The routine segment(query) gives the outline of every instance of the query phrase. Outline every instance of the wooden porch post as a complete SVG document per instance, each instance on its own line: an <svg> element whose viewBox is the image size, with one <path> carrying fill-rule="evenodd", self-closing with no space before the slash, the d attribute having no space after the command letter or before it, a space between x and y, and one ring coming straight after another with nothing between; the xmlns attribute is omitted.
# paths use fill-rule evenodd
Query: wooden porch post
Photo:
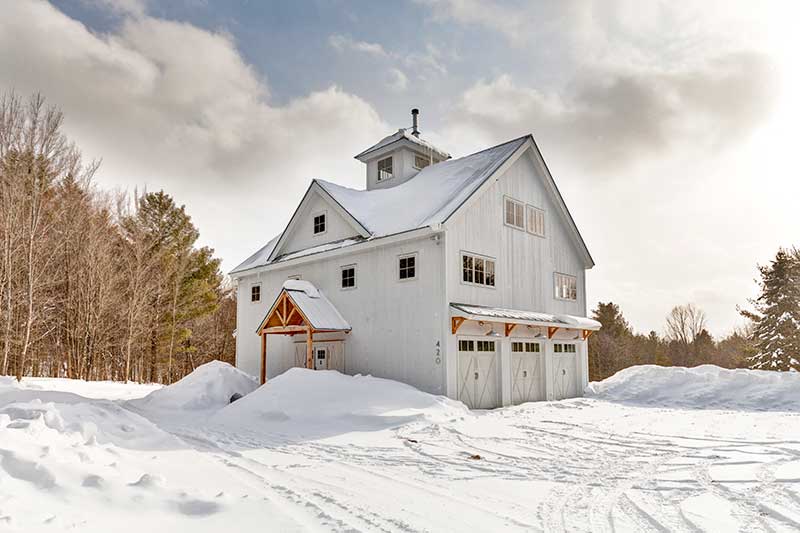
<svg viewBox="0 0 800 533"><path fill-rule="evenodd" d="M262 331L261 336L261 368L260 379L262 386L266 381L266 340L267 336L266 332Z"/></svg>
<svg viewBox="0 0 800 533"><path fill-rule="evenodd" d="M311 327L312 326L308 326L307 331L307 343L306 354L307 358L306 363L306 369L314 369L313 360L313 352L312 348L313 340L313 331Z"/></svg>

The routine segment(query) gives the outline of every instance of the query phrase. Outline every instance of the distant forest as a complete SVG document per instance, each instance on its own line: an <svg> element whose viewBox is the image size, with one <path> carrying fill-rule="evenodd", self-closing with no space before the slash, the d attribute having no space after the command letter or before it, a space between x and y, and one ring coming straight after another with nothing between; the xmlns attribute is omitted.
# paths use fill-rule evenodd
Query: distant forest
<svg viewBox="0 0 800 533"><path fill-rule="evenodd" d="M739 309L740 314L747 319L746 325L719 339L714 339L706 328L706 315L702 310L691 304L674 307L666 318L664 336L652 331L646 335L635 333L626 320L618 305L611 302L598 304L591 315L602 324L601 330L589 338L589 357L590 379L594 381L605 379L620 370L633 365L652 364L667 366L693 366L711 364L727 368L745 368L780 371L800 371L800 249L780 249L769 265L759 266L759 296L750 302L752 309Z"/></svg>
<svg viewBox="0 0 800 533"><path fill-rule="evenodd" d="M137 194L114 194L98 190L91 182L100 164L83 160L79 148L64 135L62 113L38 95L26 100L11 92L0 96L0 374L141 381L171 383L213 358L234 362L235 292L225 285L212 249L196 246L199 234L186 211L164 192Z"/></svg>

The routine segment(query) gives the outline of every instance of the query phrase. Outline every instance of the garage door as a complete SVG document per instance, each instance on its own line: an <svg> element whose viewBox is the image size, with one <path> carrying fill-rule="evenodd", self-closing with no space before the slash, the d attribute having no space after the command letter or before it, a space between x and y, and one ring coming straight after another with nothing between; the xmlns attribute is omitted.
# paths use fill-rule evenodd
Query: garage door
<svg viewBox="0 0 800 533"><path fill-rule="evenodd" d="M532 401L545 400L543 354L541 350L541 345L537 342L528 342L516 341L511 343L512 353L512 404L519 404Z"/></svg>
<svg viewBox="0 0 800 533"><path fill-rule="evenodd" d="M554 355L554 394L556 400L578 396L577 391L577 352L575 343L556 343L553 345Z"/></svg>
<svg viewBox="0 0 800 533"><path fill-rule="evenodd" d="M458 399L473 409L485 409L498 407L499 403L497 372L497 361L496 342L485 340L459 340L458 369L459 380L458 385Z"/></svg>

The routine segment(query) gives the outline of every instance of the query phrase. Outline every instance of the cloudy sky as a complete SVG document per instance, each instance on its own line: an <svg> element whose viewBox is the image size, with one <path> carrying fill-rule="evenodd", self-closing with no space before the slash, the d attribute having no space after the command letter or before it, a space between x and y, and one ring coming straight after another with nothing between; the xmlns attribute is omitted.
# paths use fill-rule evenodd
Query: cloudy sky
<svg viewBox="0 0 800 533"><path fill-rule="evenodd" d="M706 310L713 334L722 335L740 322L735 308L755 293L756 264L768 261L780 245L800 244L800 179L795 156L800 120L798 62L800 4L795 2L586 0L543 1L431 0L384 2L338 0L299 2L176 0L160 3L150 0L0 0L0 88L26 94L39 91L65 111L68 131L88 157L103 159L96 185L109 189L164 189L185 205L200 229L203 243L214 247L228 271L283 228L313 176L363 188L363 168L351 157L398 127L410 125L409 108L420 107L423 135L458 157L529 132L535 136L596 261L588 279L589 302L616 301L637 331L663 330L663 318L673 305L692 301Z"/></svg>

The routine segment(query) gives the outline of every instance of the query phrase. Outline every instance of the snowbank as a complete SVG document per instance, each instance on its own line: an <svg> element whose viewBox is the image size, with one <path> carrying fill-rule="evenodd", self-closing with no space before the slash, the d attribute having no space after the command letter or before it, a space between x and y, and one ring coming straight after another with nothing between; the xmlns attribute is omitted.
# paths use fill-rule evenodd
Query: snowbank
<svg viewBox="0 0 800 533"><path fill-rule="evenodd" d="M645 405L699 409L726 409L764 411L800 411L800 373L778 372L742 369L730 370L711 365L705 365L692 368L645 365L627 368L601 382L591 382L586 391L586 396L610 401L632 403Z"/></svg>
<svg viewBox="0 0 800 533"><path fill-rule="evenodd" d="M273 379L253 393L216 413L212 421L229 426L236 425L251 428L256 425L288 423L286 429L301 433L310 428L333 425L344 431L381 429L417 420L442 421L469 414L467 408L459 402L422 392L409 385L390 380L361 375L351 376L334 371L316 371L294 368Z"/></svg>
<svg viewBox="0 0 800 533"><path fill-rule="evenodd" d="M157 410L205 410L221 408L229 403L231 396L235 393L242 395L248 394L257 388L258 384L253 378L237 369L229 364L219 361L212 361L199 367L179 381L173 384L154 391L143 398L129 401L128 405L138 410L150 411Z"/></svg>

